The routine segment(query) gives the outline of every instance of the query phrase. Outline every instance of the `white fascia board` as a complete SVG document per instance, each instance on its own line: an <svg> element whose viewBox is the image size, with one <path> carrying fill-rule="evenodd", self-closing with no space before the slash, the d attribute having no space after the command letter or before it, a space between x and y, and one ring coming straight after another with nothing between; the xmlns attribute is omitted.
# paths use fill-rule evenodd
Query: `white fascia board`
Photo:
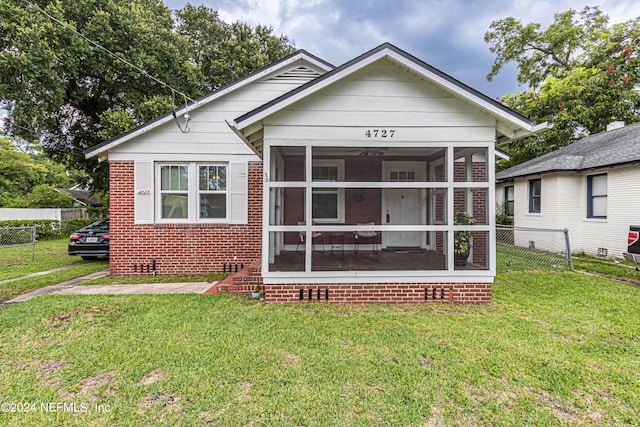
<svg viewBox="0 0 640 427"><path fill-rule="evenodd" d="M302 59L327 72L331 70L327 65L308 55L303 52L301 52L288 59L253 75L230 85L220 90L212 92L210 95L200 99L192 104L178 108L175 113L178 117L183 114L185 110L192 111L249 84L264 78ZM97 156L101 161L107 158L101 154L119 145L165 124L175 119L171 113L167 115L140 127L136 130L125 134L120 138L115 139L110 143L96 150L86 154L84 158L89 159Z"/></svg>

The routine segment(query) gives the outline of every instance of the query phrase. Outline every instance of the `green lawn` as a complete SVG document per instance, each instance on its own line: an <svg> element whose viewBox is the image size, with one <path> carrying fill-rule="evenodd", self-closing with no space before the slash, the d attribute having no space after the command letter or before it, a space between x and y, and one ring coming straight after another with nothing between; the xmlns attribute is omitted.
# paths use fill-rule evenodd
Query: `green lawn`
<svg viewBox="0 0 640 427"><path fill-rule="evenodd" d="M325 426L354 425L428 426L443 425L640 425L640 330L638 326L640 287L577 273L524 273L498 275L492 304L476 306L438 304L417 306L286 304L259 304L240 297L211 295L120 296L48 296L0 309L0 401L35 404L35 411L27 413L0 413L1 425L257 425ZM78 413L64 411L64 404L77 403ZM45 412L42 405L59 404L57 412Z"/></svg>
<svg viewBox="0 0 640 427"><path fill-rule="evenodd" d="M36 242L34 256L32 261L32 246L4 247L0 248L0 280L5 280L66 265L83 262L81 258L76 256L69 256L67 252L68 238L40 241Z"/></svg>

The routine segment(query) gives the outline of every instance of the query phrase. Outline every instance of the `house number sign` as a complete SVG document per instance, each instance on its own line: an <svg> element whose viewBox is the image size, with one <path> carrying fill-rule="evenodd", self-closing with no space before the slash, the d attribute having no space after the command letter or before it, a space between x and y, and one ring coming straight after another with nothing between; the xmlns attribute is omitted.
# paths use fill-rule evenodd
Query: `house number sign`
<svg viewBox="0 0 640 427"><path fill-rule="evenodd" d="M365 136L368 138L393 138L395 134L395 129L367 129L365 132Z"/></svg>

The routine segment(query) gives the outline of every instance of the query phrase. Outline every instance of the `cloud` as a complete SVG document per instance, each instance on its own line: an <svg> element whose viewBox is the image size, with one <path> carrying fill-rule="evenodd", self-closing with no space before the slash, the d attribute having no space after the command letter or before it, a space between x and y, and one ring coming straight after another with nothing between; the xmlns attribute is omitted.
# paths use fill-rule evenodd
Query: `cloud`
<svg viewBox="0 0 640 427"><path fill-rule="evenodd" d="M611 17L611 23L625 21L638 16L636 0L596 0L586 3L568 0L436 0L223 0L214 4L213 0L200 0L218 10L222 19L231 22L239 20L254 25L260 24L272 26L276 34L285 34L299 48L304 49L336 65L341 64L384 42L392 43L469 85L493 97L517 91L516 68L509 64L490 84L485 77L491 69L494 58L483 38L492 21L510 16L520 19L525 23L538 22L545 26L553 22L555 13L571 9L581 10L585 5L596 6ZM167 5L173 9L183 7L187 0L166 0Z"/></svg>

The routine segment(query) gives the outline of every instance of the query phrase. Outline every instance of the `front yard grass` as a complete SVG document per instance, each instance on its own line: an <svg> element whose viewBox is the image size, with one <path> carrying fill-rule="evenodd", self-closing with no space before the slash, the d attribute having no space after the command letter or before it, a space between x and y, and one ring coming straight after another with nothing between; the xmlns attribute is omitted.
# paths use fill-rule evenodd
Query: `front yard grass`
<svg viewBox="0 0 640 427"><path fill-rule="evenodd" d="M520 272L497 276L492 304L475 306L440 304L418 305L386 305L260 304L240 297L217 295L46 296L0 309L0 402L35 404L33 412L0 412L2 425L290 425L294 426L359 425L421 426L426 425L640 425L640 331L637 320L640 298L639 287L579 273L542 273ZM72 404L86 404L87 410L43 411L41 404Z"/></svg>
<svg viewBox="0 0 640 427"><path fill-rule="evenodd" d="M0 302L9 300L15 297L46 286L57 284L62 282L80 277L109 268L108 260L98 260L96 261L81 264L68 269L52 272L45 275L14 280L7 283L0 284Z"/></svg>
<svg viewBox="0 0 640 427"><path fill-rule="evenodd" d="M34 258L32 261L32 246L27 246L6 247L0 248L0 281L23 276L71 264L82 263L82 258L75 256L69 256L67 252L67 247L69 240L68 238L40 241L36 242L35 247Z"/></svg>

